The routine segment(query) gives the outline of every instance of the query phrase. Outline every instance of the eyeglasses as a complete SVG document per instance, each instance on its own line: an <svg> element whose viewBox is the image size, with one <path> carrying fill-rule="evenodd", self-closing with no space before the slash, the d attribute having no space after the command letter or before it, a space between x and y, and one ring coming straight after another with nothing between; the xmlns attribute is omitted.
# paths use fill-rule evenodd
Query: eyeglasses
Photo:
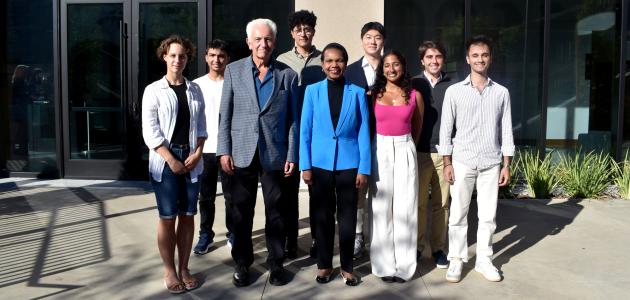
<svg viewBox="0 0 630 300"><path fill-rule="evenodd" d="M291 31L296 34L302 33L305 34L313 34L315 30L311 27L310 26L306 26L298 27L297 26Z"/></svg>

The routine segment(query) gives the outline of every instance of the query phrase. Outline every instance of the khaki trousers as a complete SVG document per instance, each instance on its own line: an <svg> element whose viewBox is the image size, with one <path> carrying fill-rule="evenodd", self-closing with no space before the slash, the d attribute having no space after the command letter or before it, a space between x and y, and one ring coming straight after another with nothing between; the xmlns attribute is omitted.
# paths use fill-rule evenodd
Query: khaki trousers
<svg viewBox="0 0 630 300"><path fill-rule="evenodd" d="M418 250L423 252L425 244L424 239L428 230L429 232L428 241L432 254L440 250L446 252L446 235L448 226L449 204L449 183L444 180L443 173L443 160L442 156L436 153L426 153L418 152L419 185L418 204ZM431 215L431 223L428 224L429 195L431 195L430 209Z"/></svg>

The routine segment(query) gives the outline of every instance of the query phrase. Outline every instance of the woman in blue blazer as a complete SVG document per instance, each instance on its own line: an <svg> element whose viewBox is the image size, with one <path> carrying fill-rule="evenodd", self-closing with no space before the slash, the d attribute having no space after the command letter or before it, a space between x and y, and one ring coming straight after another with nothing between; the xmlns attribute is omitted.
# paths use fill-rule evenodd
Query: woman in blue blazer
<svg viewBox="0 0 630 300"><path fill-rule="evenodd" d="M353 251L355 235L357 200L357 189L366 185L371 168L371 158L368 108L364 89L346 82L343 75L347 65L348 55L344 47L336 43L331 43L324 48L321 56L323 70L327 76L325 80L309 85L306 89L302 111L300 135L300 165L305 183L311 186L313 209L311 217L315 218L317 247L318 273L316 279L317 283L328 283L333 277L332 261L335 223L334 217L336 212L339 229L339 239L341 274L346 284L353 287L360 282L353 274Z"/></svg>

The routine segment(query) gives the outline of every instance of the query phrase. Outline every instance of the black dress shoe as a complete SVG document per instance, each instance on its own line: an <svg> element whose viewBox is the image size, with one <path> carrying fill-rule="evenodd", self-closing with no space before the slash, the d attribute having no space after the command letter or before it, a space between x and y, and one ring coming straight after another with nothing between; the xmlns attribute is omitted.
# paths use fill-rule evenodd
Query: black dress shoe
<svg viewBox="0 0 630 300"><path fill-rule="evenodd" d="M328 282L332 281L332 280L334 276L334 272L332 270L331 273L329 275L325 276L321 276L317 275L316 278L316 282L322 284L328 283Z"/></svg>
<svg viewBox="0 0 630 300"><path fill-rule="evenodd" d="M383 276L385 277L381 277L381 279L383 282L390 283L394 282L394 277L390 276Z"/></svg>
<svg viewBox="0 0 630 300"><path fill-rule="evenodd" d="M400 283L404 283L407 281L403 279L395 276L394 275L393 279L395 282Z"/></svg>
<svg viewBox="0 0 630 300"><path fill-rule="evenodd" d="M272 285L277 286L281 286L287 284L287 280L285 275L285 271L283 267L282 266L278 266L276 267L272 267L271 271L270 272L269 283Z"/></svg>
<svg viewBox="0 0 630 300"><path fill-rule="evenodd" d="M249 279L249 271L247 267L241 266L237 266L233 275L233 284L237 287L242 287L246 286L250 284Z"/></svg>

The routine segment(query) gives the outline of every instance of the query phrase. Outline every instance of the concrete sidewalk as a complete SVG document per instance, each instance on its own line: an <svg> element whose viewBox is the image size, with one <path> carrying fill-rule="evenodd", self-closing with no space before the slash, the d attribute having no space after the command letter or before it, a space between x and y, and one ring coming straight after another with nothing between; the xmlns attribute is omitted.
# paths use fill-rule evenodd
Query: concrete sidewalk
<svg viewBox="0 0 630 300"><path fill-rule="evenodd" d="M175 296L168 294L162 285L162 267L156 244L157 213L153 194L149 184L144 182L57 180L44 181L35 179L11 178L0 180L0 299L51 298L86 299L333 299L627 299L630 285L630 259L627 253L630 246L630 200L543 201L539 200L500 200L494 245L496 266L503 272L504 280L499 283L488 282L473 270L474 258L465 266L462 282L455 284L445 282L445 270L435 268L430 258L423 256L413 280L403 284L387 284L370 274L370 264L367 258L357 260L355 269L364 281L357 287L346 287L340 277L325 286L315 283L316 263L306 255L311 242L308 224L308 200L306 191L300 194L300 250L298 259L286 261L286 265L293 278L289 284L279 287L268 285L264 234L264 206L259 195L254 223L254 242L256 260L252 268L255 281L250 287L236 288L231 283L233 265L225 239L223 197L217 197L217 207L215 247L207 255L191 257L190 270L203 281L203 285L195 291ZM469 250L474 256L476 221L470 219ZM475 216L476 208L472 207L470 216ZM337 255L333 264L339 265Z"/></svg>

